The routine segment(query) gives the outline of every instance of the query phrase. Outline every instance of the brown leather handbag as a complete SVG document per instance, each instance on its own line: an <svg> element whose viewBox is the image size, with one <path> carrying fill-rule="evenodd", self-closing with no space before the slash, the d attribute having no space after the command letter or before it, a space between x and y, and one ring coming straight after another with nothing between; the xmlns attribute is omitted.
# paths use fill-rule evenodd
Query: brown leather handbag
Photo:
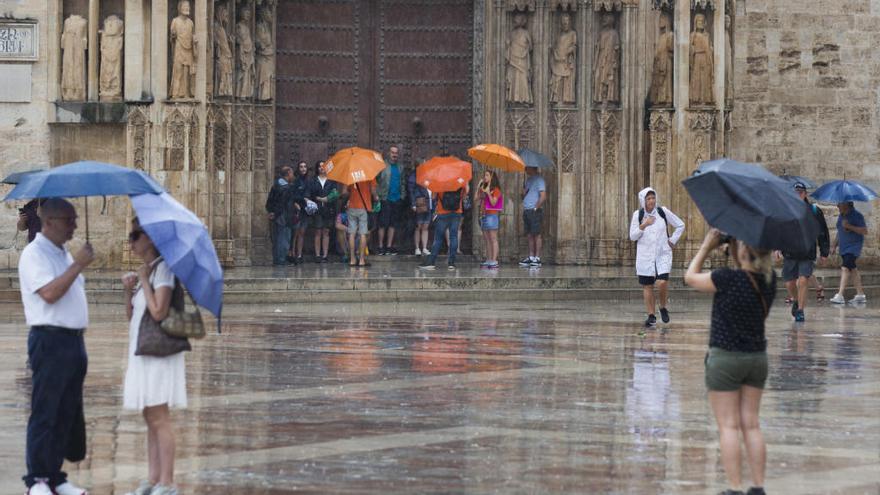
<svg viewBox="0 0 880 495"><path fill-rule="evenodd" d="M145 309L139 328L135 355L140 356L164 357L185 351L191 351L191 346L187 338L183 337L172 336L162 328L162 322L156 321L152 316L149 309ZM176 290L180 282L175 278L175 290L172 294L171 307L169 311L169 317L175 310L184 311L183 291Z"/></svg>
<svg viewBox="0 0 880 495"><path fill-rule="evenodd" d="M174 337L200 339L206 336L206 332L202 317L197 305L190 294L190 299L194 311L188 313L185 308L184 293L184 289L180 281L175 278L175 286L172 295L172 305L167 316L161 323L161 328L169 335Z"/></svg>
<svg viewBox="0 0 880 495"><path fill-rule="evenodd" d="M419 197L415 199L415 212L418 214L423 214L428 212L428 202L426 197Z"/></svg>

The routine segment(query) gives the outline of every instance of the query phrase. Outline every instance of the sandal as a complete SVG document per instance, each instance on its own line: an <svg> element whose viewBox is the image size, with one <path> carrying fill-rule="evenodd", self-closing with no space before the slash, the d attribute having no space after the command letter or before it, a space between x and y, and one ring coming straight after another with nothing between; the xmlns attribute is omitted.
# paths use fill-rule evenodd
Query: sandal
<svg viewBox="0 0 880 495"><path fill-rule="evenodd" d="M792 304L793 302L793 298L791 297L786 297L785 302L787 304Z"/></svg>
<svg viewBox="0 0 880 495"><path fill-rule="evenodd" d="M818 286L816 289L816 298L817 302L821 302L825 300L824 290L824 286Z"/></svg>

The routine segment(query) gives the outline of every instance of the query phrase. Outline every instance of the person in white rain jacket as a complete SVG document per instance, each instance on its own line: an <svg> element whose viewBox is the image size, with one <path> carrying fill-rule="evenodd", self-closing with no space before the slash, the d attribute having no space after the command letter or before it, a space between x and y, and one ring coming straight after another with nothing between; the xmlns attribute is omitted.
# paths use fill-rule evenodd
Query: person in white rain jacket
<svg viewBox="0 0 880 495"><path fill-rule="evenodd" d="M637 242L636 269L640 284L643 288L643 296L648 315L644 326L652 326L656 324L654 290L655 282L659 288L660 310L662 321L667 324L670 320L667 308L668 282L672 264L672 249L684 233L685 225L681 219L668 209L660 206L656 191L649 186L638 193L640 209L634 212L630 225L630 239ZM674 232L669 236L667 224L674 228Z"/></svg>

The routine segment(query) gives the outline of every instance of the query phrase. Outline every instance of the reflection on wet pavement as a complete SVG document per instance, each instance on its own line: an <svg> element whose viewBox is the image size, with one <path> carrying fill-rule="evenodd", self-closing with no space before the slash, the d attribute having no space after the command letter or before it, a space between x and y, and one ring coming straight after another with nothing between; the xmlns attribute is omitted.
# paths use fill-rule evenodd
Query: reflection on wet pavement
<svg viewBox="0 0 880 495"><path fill-rule="evenodd" d="M197 342L187 361L191 408L175 412L178 435L177 480L183 494L378 493L712 493L724 487L716 438L703 383L703 358L707 339L708 303L695 302L674 312L672 325L641 333L639 308L620 308L608 303L507 304L367 305L328 303L323 305L227 307L223 333ZM809 308L807 324L792 324L783 304L775 307L769 323L771 374L762 407L762 421L768 444L768 493L880 494L880 341L877 323L880 311L869 308ZM146 474L143 423L139 415L121 411L121 386L125 365L127 327L118 307L96 306L87 339L91 362L86 387L89 446L86 462L66 467L72 478L98 494L122 494ZM4 305L0 335L0 493L20 493L29 387L24 355L26 336L18 305Z"/></svg>

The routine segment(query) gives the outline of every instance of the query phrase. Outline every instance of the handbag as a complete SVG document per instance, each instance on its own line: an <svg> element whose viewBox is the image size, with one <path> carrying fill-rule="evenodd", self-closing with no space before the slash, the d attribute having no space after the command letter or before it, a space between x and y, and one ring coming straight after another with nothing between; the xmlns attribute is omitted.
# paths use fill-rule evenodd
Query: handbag
<svg viewBox="0 0 880 495"><path fill-rule="evenodd" d="M162 327L161 323L153 318L148 308L145 308L139 326L135 356L165 357L185 351L191 351L190 343L186 338L169 335ZM175 301L175 294L172 290L172 298L169 310L169 316L173 313L174 309L183 310L183 295L181 290ZM179 282L175 277L175 290Z"/></svg>
<svg viewBox="0 0 880 495"><path fill-rule="evenodd" d="M415 200L415 212L418 214L423 214L428 212L428 203L426 197L417 197Z"/></svg>
<svg viewBox="0 0 880 495"><path fill-rule="evenodd" d="M185 310L184 289L181 283L175 277L175 286L172 295L172 303L168 315L160 324L161 328L169 335L173 337L200 339L206 336L206 332L200 311L197 305L190 294L190 300L194 309L191 313Z"/></svg>

